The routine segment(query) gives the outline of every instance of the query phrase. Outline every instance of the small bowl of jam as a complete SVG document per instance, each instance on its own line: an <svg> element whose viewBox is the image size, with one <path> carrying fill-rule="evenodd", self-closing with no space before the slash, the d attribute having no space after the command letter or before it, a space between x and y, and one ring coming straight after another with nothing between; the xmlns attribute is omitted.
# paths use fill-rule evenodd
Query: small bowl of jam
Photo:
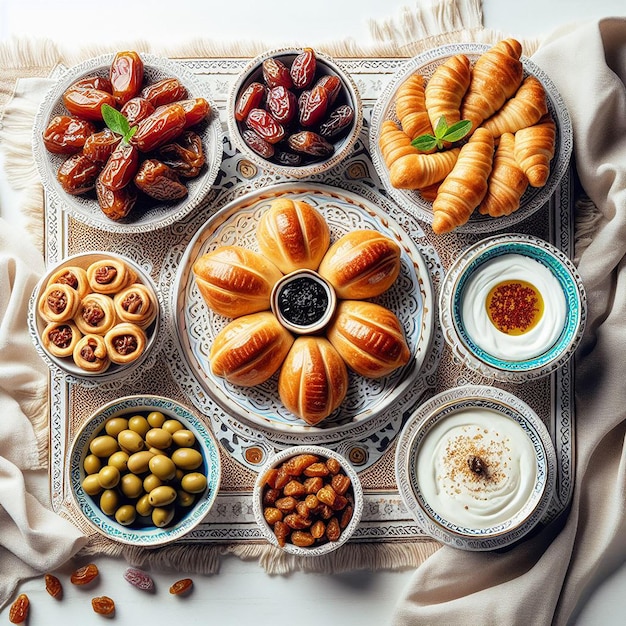
<svg viewBox="0 0 626 626"><path fill-rule="evenodd" d="M586 298L582 281L573 263L554 246L535 237L513 234L485 239L467 248L451 267L444 280L440 297L440 310L445 339L465 365L487 377L505 381L522 382L547 375L561 366L571 358L583 334L586 318Z"/></svg>
<svg viewBox="0 0 626 626"><path fill-rule="evenodd" d="M334 289L330 283L316 272L308 269L300 269L286 275L276 283L272 291L271 300L272 311L282 325L292 332L301 335L311 334L321 331L329 322L335 312L337 299Z"/></svg>

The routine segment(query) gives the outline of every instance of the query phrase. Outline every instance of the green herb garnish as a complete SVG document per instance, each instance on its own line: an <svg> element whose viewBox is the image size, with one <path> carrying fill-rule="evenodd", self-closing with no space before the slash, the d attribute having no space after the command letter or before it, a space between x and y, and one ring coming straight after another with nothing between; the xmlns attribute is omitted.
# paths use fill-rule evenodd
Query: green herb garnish
<svg viewBox="0 0 626 626"><path fill-rule="evenodd" d="M131 128L127 119L124 115L114 108L107 104L102 104L101 111L104 122L111 131L122 136L124 142L128 143L137 130L137 126L136 125Z"/></svg>
<svg viewBox="0 0 626 626"><path fill-rule="evenodd" d="M473 123L469 120L462 120L453 124L449 128L444 116L439 118L434 130L434 135L426 134L420 135L410 143L419 150L427 153L436 147L439 151L444 148L446 143L454 143L464 138L469 132Z"/></svg>

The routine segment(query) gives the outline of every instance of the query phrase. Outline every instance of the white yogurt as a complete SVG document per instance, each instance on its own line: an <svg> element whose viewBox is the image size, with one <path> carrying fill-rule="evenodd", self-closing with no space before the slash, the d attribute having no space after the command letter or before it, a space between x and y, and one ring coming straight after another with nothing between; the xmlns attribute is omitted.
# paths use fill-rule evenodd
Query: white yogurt
<svg viewBox="0 0 626 626"><path fill-rule="evenodd" d="M444 417L426 434L419 448L417 460L418 483L424 498L441 517L456 525L476 529L485 529L509 520L525 507L532 495L537 475L537 464L535 450L530 439L520 425L503 415L489 409L468 408Z"/></svg>
<svg viewBox="0 0 626 626"><path fill-rule="evenodd" d="M461 312L464 326L468 335L475 344L487 353L497 358L510 361L520 361L534 358L542 354L552 346L558 338L564 326L566 318L566 300L562 289L558 281L548 268L532 258L517 254L506 254L497 257L483 264L468 280L463 293ZM536 325L523 334L511 335L498 329L491 320L488 314L486 304L489 293L496 285L510 281L524 281L533 285L543 298L544 308L543 313Z"/></svg>

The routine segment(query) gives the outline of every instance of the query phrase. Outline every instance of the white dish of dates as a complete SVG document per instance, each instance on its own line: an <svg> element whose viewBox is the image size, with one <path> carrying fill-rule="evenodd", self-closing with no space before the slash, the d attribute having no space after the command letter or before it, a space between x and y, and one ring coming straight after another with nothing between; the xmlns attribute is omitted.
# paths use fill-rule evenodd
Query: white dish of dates
<svg viewBox="0 0 626 626"><path fill-rule="evenodd" d="M66 71L46 95L36 116L33 134L33 153L46 192L72 217L92 227L112 232L147 232L173 224L200 205L215 180L221 164L223 135L216 106L208 97L207 90L193 73L174 61L135 51L121 51L88 60Z"/></svg>
<svg viewBox="0 0 626 626"><path fill-rule="evenodd" d="M350 75L331 58L309 47L271 50L253 59L242 72L229 94L228 111L229 134L236 148L261 168L295 178L304 178L327 170L341 162L354 145L362 126L362 110L360 97L356 86Z"/></svg>

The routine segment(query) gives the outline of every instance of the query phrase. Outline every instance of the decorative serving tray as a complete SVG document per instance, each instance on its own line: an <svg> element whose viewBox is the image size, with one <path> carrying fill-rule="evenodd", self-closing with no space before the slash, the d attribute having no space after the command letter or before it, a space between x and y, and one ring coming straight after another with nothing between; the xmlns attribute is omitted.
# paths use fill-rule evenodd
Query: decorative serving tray
<svg viewBox="0 0 626 626"><path fill-rule="evenodd" d="M247 195L289 181L263 171L236 152L226 136L222 162L215 184L202 204L179 221L155 232L119 234L96 229L68 216L52 193L46 192L45 217L46 225L45 260L52 265L69 255L88 250L109 250L123 253L137 262L153 277L166 302L166 333L160 353L151 368L139 370L127 379L104 385L71 384L57 368L50 368L50 488L53 510L72 516L67 469L68 446L83 421L98 407L120 396L141 393L157 393L184 402L211 425L220 444L222 456L222 482L217 501L205 521L184 540L190 542L240 542L261 541L252 510L251 495L255 476L270 451L300 442L309 444L306 434L293 434L243 421L228 413L208 394L182 353L172 308L176 298L176 272L188 246L201 227L223 207ZM427 539L404 506L394 478L394 454L398 434L415 407L432 394L462 384L489 384L509 390L530 405L545 423L558 453L556 490L543 522L550 521L568 506L573 489L574 422L573 362L568 362L560 370L538 381L516 385L489 381L463 367L444 344L435 307L430 313L435 323L416 378L381 415L386 417L368 422L366 428L339 429L341 437L329 437L323 444L345 453L359 472L364 490L365 510L353 540L375 542ZM370 159L368 136L372 108L384 87L407 61L396 57L339 60L356 81L364 104L364 127L349 159L328 175L316 177L310 181L356 196L386 212L419 250L429 276L435 303L446 269L465 247L481 239L480 233L459 233L437 236L414 216L399 208L387 194ZM546 206L515 226L516 231L544 238L571 257L573 252L573 187L569 169ZM249 59L187 59L180 62L204 82L219 111L225 129L224 109L230 88Z"/></svg>

